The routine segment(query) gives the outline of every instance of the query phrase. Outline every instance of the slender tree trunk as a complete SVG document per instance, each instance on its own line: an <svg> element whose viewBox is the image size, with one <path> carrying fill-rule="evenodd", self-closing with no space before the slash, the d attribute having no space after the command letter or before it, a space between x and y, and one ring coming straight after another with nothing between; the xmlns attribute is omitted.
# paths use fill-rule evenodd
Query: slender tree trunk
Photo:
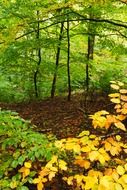
<svg viewBox="0 0 127 190"><path fill-rule="evenodd" d="M35 95L37 99L39 95L38 90L37 81L37 77L39 72L39 68L41 63L42 58L41 53L41 49L39 41L40 39L40 30L39 15L39 11L37 11L38 22L37 25L37 35L36 36L38 44L37 55L38 59L37 68L34 74L34 81Z"/></svg>
<svg viewBox="0 0 127 190"><path fill-rule="evenodd" d="M60 31L58 44L56 56L55 70L52 83L51 94L51 98L54 98L56 86L57 74L59 63L60 55L61 47L61 43L63 34L64 26L64 22L62 22L61 25Z"/></svg>
<svg viewBox="0 0 127 190"><path fill-rule="evenodd" d="M68 44L67 59L67 68L68 82L68 101L72 100L71 99L71 84L70 69L70 30L69 17L67 17L67 40Z"/></svg>
<svg viewBox="0 0 127 190"><path fill-rule="evenodd" d="M88 93L89 89L89 80L90 82L89 73L89 69L90 65L89 67L90 60L93 60L94 46L95 39L95 35L89 35L88 38L88 49L87 56L86 71L86 90Z"/></svg>
<svg viewBox="0 0 127 190"><path fill-rule="evenodd" d="M86 82L85 80L86 86L86 90L88 94L89 88L89 84L90 80L89 73L90 64L90 60L93 60L94 47L95 39L94 29L92 23L91 25L91 21L89 21L88 32L88 46L87 55L86 70ZM89 16L92 20L93 16L93 13L92 15L91 11Z"/></svg>

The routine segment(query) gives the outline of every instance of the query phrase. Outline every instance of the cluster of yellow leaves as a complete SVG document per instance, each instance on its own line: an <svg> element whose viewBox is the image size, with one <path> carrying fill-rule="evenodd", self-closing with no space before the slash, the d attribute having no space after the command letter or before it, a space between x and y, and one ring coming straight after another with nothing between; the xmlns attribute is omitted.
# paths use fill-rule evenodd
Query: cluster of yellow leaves
<svg viewBox="0 0 127 190"><path fill-rule="evenodd" d="M44 166L46 167L42 167L40 172L39 173L38 177L33 179L33 183L36 184L37 184L37 190L41 190L44 189L44 185L48 180L51 181L52 181L52 180L60 170L66 171L67 169L67 164L64 160L58 159L58 156L54 155L50 161Z"/></svg>
<svg viewBox="0 0 127 190"><path fill-rule="evenodd" d="M98 148L100 141L99 143L100 138L95 135L91 135L90 136L89 131L83 131L83 132L79 134L78 138L68 138L65 142L65 140L56 141L56 146L63 150L72 151L77 154L79 155L75 157L75 161L74 164L76 164L80 166L80 167L84 167L86 169L90 168L91 162L95 161L99 161L103 166L105 163L105 162L110 160L110 157L104 148Z"/></svg>
<svg viewBox="0 0 127 190"><path fill-rule="evenodd" d="M119 165L118 165L116 169L108 168L105 169L104 173L100 172L102 171L98 171L92 170L94 169L89 170L88 175L86 176L82 174L77 174L73 176L65 177L63 177L63 181L64 179L68 184L69 185L73 185L75 182L76 186L76 189L79 190L79 189L86 190L122 190L127 190L127 173L126 175L127 169L127 164L123 165L125 166Z"/></svg>
<svg viewBox="0 0 127 190"><path fill-rule="evenodd" d="M125 125L120 121L123 121L126 117L126 116L121 114L119 115L110 115L107 111L103 110L101 111L99 111L95 113L96 114L90 116L90 117L92 120L92 124L95 129L98 127L100 128L104 128L107 129L113 124L118 128L124 131L126 131Z"/></svg>
<svg viewBox="0 0 127 190"><path fill-rule="evenodd" d="M123 143L118 142L111 137L107 138L106 140L102 141L102 144L104 144L104 147L107 152L109 151L112 156L118 155L122 150L123 145L124 147Z"/></svg>
<svg viewBox="0 0 127 190"><path fill-rule="evenodd" d="M92 124L95 129L98 127L107 129L113 125L119 129L126 131L126 129L125 125L121 122L126 119L127 115L127 91L126 89L122 89L120 88L124 85L123 83L118 81L119 82L111 81L111 87L119 92L110 94L109 93L110 101L116 104L114 108L116 112L116 114L111 114L108 112L104 110L96 112L94 115L90 115L90 117L92 120Z"/></svg>
<svg viewBox="0 0 127 190"><path fill-rule="evenodd" d="M26 177L30 174L31 162L32 161L27 161L29 162L25 162L23 167L22 167L18 170L20 174L21 172L22 174L22 180L26 179L24 178Z"/></svg>

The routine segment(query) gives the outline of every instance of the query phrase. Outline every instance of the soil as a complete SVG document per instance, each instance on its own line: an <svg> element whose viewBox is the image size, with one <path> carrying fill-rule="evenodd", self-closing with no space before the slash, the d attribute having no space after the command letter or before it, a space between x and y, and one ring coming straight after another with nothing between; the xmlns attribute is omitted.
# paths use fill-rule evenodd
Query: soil
<svg viewBox="0 0 127 190"><path fill-rule="evenodd" d="M53 99L48 99L40 101L35 101L27 103L10 104L6 103L0 103L1 110L2 109L7 109L18 112L20 116L31 121L32 123L36 125L35 129L40 132L43 133L52 133L58 138L63 138L75 136L80 133L83 129L88 128L86 129L90 128L91 124L89 119L88 118L89 114L91 114L95 113L95 112L103 109L110 110L112 106L110 102L109 101L108 96L107 94L97 93L93 93L95 94L91 94L87 97L82 94L77 94L72 96L71 101L67 101L67 97L56 97Z"/></svg>

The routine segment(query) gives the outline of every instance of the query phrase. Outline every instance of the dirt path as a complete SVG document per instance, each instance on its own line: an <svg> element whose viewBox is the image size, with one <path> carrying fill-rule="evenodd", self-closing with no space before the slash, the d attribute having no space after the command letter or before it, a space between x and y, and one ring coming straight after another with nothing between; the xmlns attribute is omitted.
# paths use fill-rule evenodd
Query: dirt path
<svg viewBox="0 0 127 190"><path fill-rule="evenodd" d="M18 104L14 104L0 103L0 107L3 109L9 109L18 112L22 118L26 119L30 119L33 124L37 125L37 129L39 132L46 133L52 133L56 135L56 137L61 138L74 136L80 132L86 127L87 123L84 116L85 110L84 103L81 99L81 95L75 95L70 102L67 101L65 97L57 97L53 100L49 99L38 102L22 103ZM87 101L87 108L89 113L91 114L95 112L96 111L103 109L105 106L109 104L109 102L105 96L105 99L102 95L100 96L93 97ZM84 109L84 114L83 112Z"/></svg>

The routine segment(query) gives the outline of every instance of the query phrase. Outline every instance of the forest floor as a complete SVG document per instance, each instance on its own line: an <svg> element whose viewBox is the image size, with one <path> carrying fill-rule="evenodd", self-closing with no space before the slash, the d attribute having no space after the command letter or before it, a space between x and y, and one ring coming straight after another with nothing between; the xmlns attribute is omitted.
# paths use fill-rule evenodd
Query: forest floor
<svg viewBox="0 0 127 190"><path fill-rule="evenodd" d="M0 104L1 109L5 109L14 111L18 112L21 117L25 119L29 120L33 123L32 124L36 125L35 130L39 131L40 133L51 134L55 135L58 139L70 137L75 137L82 131L86 129L90 129L91 132L95 132L91 125L91 121L89 119L89 115L93 114L97 111L104 110L111 111L114 104L110 103L110 102L107 94L99 94L95 93L93 94L92 94L87 97L83 96L83 94L76 94L72 96L71 101L67 101L67 97L56 97L53 99L48 99L40 101L34 101L27 103L19 103L15 104L1 103ZM48 184L46 188L45 186L45 190L72 190L73 188L72 189L66 185L67 184L60 183L59 178ZM35 190L36 188L37 187L30 184L28 186L30 190Z"/></svg>
<svg viewBox="0 0 127 190"><path fill-rule="evenodd" d="M77 94L72 96L71 101L67 101L67 97L56 97L53 99L48 99L40 101L35 101L27 103L7 104L9 103L0 103L0 107L3 109L7 109L18 112L19 114L22 118L30 120L32 123L36 125L35 129L40 132L43 133L51 133L55 135L58 139L75 136L81 132L82 130L91 128L91 124L89 119L88 118L88 114L93 114L97 111L104 109L109 111L111 109L112 105L109 101L108 95L106 94L95 93L86 97L82 94Z"/></svg>

